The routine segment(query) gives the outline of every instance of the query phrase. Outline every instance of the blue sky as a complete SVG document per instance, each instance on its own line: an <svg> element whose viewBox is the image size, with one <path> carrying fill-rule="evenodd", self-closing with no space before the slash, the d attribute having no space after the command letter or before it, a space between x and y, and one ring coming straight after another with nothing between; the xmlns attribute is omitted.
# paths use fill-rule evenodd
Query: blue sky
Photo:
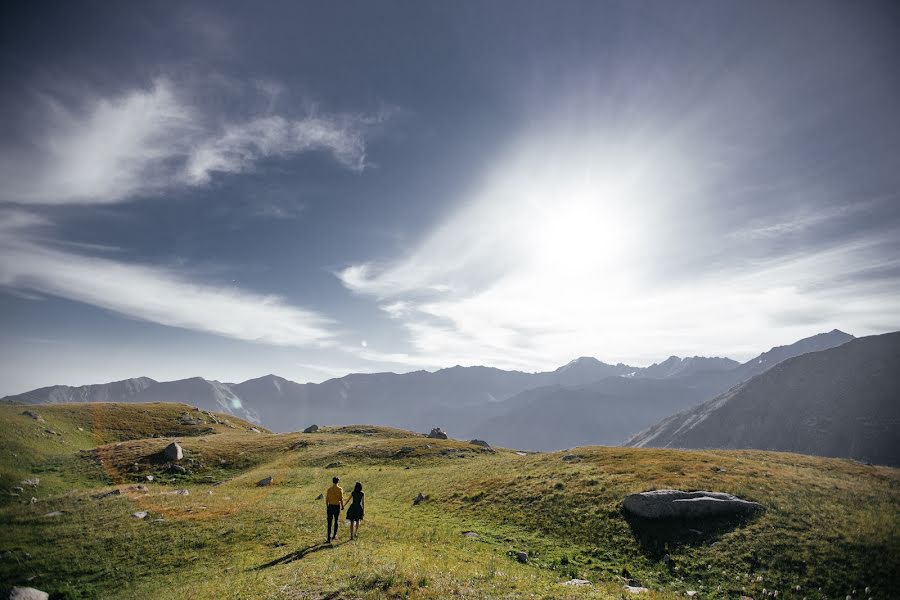
<svg viewBox="0 0 900 600"><path fill-rule="evenodd" d="M673 355L726 355L741 360L776 345L837 327L859 336L900 327L900 10L891 2L631 2L125 3L81 2L7 9L0 36L0 395L56 383L82 384L145 375L164 380L195 375L232 382L272 372L300 381L316 381L353 371L408 370L475 364L530 370L549 369L581 355L642 365Z"/></svg>

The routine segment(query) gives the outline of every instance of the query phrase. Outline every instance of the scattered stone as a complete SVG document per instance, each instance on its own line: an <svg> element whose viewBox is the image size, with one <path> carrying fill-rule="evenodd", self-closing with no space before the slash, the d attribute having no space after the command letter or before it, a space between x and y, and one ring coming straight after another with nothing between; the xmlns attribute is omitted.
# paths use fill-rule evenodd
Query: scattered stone
<svg viewBox="0 0 900 600"><path fill-rule="evenodd" d="M211 490L208 490L207 493L208 496L210 496L214 494L215 493Z"/></svg>
<svg viewBox="0 0 900 600"><path fill-rule="evenodd" d="M514 453L518 456L527 456L527 452L517 451Z"/></svg>
<svg viewBox="0 0 900 600"><path fill-rule="evenodd" d="M13 492L21 493L24 492L24 488L20 486L14 486L12 489Z"/></svg>
<svg viewBox="0 0 900 600"><path fill-rule="evenodd" d="M257 433L262 433L260 430L254 427L251 427L249 431Z"/></svg>
<svg viewBox="0 0 900 600"><path fill-rule="evenodd" d="M129 468L130 473L131 472L139 472L140 470L140 465L137 463L133 463Z"/></svg>
<svg viewBox="0 0 900 600"><path fill-rule="evenodd" d="M321 493L316 497L316 500L320 500L324 499L324 495L325 494Z"/></svg>
<svg viewBox="0 0 900 600"><path fill-rule="evenodd" d="M171 442L164 450L164 456L166 460L171 461L177 461L183 459L183 450L181 446L176 442Z"/></svg>
<svg viewBox="0 0 900 600"><path fill-rule="evenodd" d="M190 495L190 494L189 490L185 489L179 489L177 490L162 492L162 494L167 495L178 495L185 496Z"/></svg>
<svg viewBox="0 0 900 600"><path fill-rule="evenodd" d="M698 596L698 592L693 590L685 592L685 595L690 598L694 598Z"/></svg>
<svg viewBox="0 0 900 600"><path fill-rule="evenodd" d="M38 486L40 482L40 478L33 478L29 479L26 479L22 481L22 485L34 487Z"/></svg>
<svg viewBox="0 0 900 600"><path fill-rule="evenodd" d="M79 430L77 431L83 432L84 430L84 428L80 427L76 428Z"/></svg>
<svg viewBox="0 0 900 600"><path fill-rule="evenodd" d="M568 462L578 460L580 457L577 455L572 454L568 454L564 456L563 455L562 460Z"/></svg>
<svg viewBox="0 0 900 600"><path fill-rule="evenodd" d="M567 581L563 583L563 585L570 586L577 586L590 585L590 581L583 579L574 578Z"/></svg>
<svg viewBox="0 0 900 600"><path fill-rule="evenodd" d="M10 590L8 598L10 600L49 600L49 593L30 587L22 587L16 586Z"/></svg>
<svg viewBox="0 0 900 600"><path fill-rule="evenodd" d="M263 487L271 485L273 482L273 476L268 476L258 481L256 485L259 487Z"/></svg>
<svg viewBox="0 0 900 600"><path fill-rule="evenodd" d="M344 463L340 461L336 461L336 462L329 463L326 467L326 469L338 468L344 465Z"/></svg>
<svg viewBox="0 0 900 600"><path fill-rule="evenodd" d="M730 494L704 491L687 492L676 490L655 490L626 496L623 502L623 508L634 515L645 518L668 518L672 517L695 518L752 513L763 509L762 505L744 500Z"/></svg>
<svg viewBox="0 0 900 600"><path fill-rule="evenodd" d="M413 501L413 505L417 505L423 502L428 499L428 495L424 495L420 492L416 496Z"/></svg>
<svg viewBox="0 0 900 600"><path fill-rule="evenodd" d="M64 513L61 511L53 511L42 515L45 517L58 517L63 515Z"/></svg>
<svg viewBox="0 0 900 600"><path fill-rule="evenodd" d="M473 531L467 531L462 533L463 536L469 538L480 538L479 534Z"/></svg>
<svg viewBox="0 0 900 600"><path fill-rule="evenodd" d="M187 474L188 470L184 467L180 465L176 464L172 464L169 469L171 472L175 472L181 474Z"/></svg>
<svg viewBox="0 0 900 600"><path fill-rule="evenodd" d="M469 444L489 448L491 447L489 443L483 440L479 439L473 439L469 441Z"/></svg>
<svg viewBox="0 0 900 600"><path fill-rule="evenodd" d="M153 475L148 475L145 477L146 481L151 482L155 479Z"/></svg>
<svg viewBox="0 0 900 600"><path fill-rule="evenodd" d="M120 496L122 493L120 489L117 488L112 490L98 494L94 495L93 497L98 500L114 496Z"/></svg>
<svg viewBox="0 0 900 600"><path fill-rule="evenodd" d="M639 586L625 585L625 590L633 594L640 594L649 592L650 590L647 588Z"/></svg>
<svg viewBox="0 0 900 600"><path fill-rule="evenodd" d="M28 410L26 410L21 413L21 415L26 416L38 421L43 422L44 422L44 420L42 416L35 412Z"/></svg>
<svg viewBox="0 0 900 600"><path fill-rule="evenodd" d="M133 486L129 487L126 491L135 492L149 492L149 487L148 489L145 485L140 484Z"/></svg>
<svg viewBox="0 0 900 600"><path fill-rule="evenodd" d="M520 552L516 552L516 560L519 562L524 564L528 562L528 555L526 552L518 551Z"/></svg>
<svg viewBox="0 0 900 600"><path fill-rule="evenodd" d="M432 428L430 432L427 437L433 439L444 439L444 440L448 439L448 435L441 428L435 427L437 428Z"/></svg>
<svg viewBox="0 0 900 600"><path fill-rule="evenodd" d="M149 513L145 511L139 511L132 514L131 517L141 520L147 517Z"/></svg>
<svg viewBox="0 0 900 600"><path fill-rule="evenodd" d="M313 424L303 430L303 433L314 433L318 432L319 428L316 424Z"/></svg>

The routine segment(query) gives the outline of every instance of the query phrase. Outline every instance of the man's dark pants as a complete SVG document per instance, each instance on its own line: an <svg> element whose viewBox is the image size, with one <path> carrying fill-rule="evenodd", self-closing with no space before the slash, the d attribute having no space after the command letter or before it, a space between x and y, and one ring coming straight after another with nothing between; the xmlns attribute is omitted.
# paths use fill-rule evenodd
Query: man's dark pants
<svg viewBox="0 0 900 600"><path fill-rule="evenodd" d="M329 505L327 507L327 521L328 523L327 536L329 540L337 537L341 508L340 505ZM333 521L333 535L332 532L332 519Z"/></svg>

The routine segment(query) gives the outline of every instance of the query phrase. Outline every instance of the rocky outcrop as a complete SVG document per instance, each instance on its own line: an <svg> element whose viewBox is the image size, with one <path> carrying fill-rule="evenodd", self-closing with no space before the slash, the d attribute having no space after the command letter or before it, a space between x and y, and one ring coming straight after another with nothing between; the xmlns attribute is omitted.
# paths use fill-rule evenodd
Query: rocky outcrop
<svg viewBox="0 0 900 600"><path fill-rule="evenodd" d="M764 509L761 504L748 501L726 493L702 491L687 492L678 490L656 490L629 495L624 498L623 507L627 512L639 517L652 519L669 518L702 518L751 514Z"/></svg>
<svg viewBox="0 0 900 600"><path fill-rule="evenodd" d="M303 433L314 433L318 432L319 428L316 424L313 424L303 430Z"/></svg>
<svg viewBox="0 0 900 600"><path fill-rule="evenodd" d="M432 428L430 432L427 437L433 439L444 439L444 440L448 439L448 435L440 428Z"/></svg>

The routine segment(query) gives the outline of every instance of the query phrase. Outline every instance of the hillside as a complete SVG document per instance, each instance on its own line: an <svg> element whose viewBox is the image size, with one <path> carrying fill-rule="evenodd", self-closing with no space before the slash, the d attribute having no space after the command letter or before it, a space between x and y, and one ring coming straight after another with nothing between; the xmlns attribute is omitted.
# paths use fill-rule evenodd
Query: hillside
<svg viewBox="0 0 900 600"><path fill-rule="evenodd" d="M639 446L694 448L751 448L788 451L827 456L841 456L883 464L900 465L900 332L857 339L835 348L807 354L784 361L764 373L693 409L675 415L630 439L628 445Z"/></svg>
<svg viewBox="0 0 900 600"><path fill-rule="evenodd" d="M147 437L157 426L172 427L190 407L163 405L129 405L130 435L117 419L96 419L109 405L76 407L32 406L59 435L48 446L41 422L22 415L20 406L0 406L4 472L25 470L42 481L1 508L0 581L42 588L62 598L430 598L469 597L622 598L626 579L653 590L645 597L676 598L693 589L703 598L763 595L763 589L779 591L780 597L834 598L869 587L873 598L889 597L898 585L895 565L900 561L900 471L839 460L778 453L586 447L567 453L525 454L452 440L436 440L400 430L368 426L328 428L312 434L260 434L228 417L234 428L209 422L178 431L188 472L176 473L157 457L169 438ZM746 521L691 523L690 527L661 528L625 518L620 503L627 493L665 487L726 491L763 504L766 512ZM336 545L324 545L324 510L318 497L334 474L341 476L346 489L356 480L364 483L368 507L359 540L349 543L344 525ZM57 474L59 486L44 488L48 470ZM590 582L578 587L562 585L574 576ZM255 482L272 475L274 484L260 488ZM527 552L527 564L516 562L515 552ZM411 500L420 492L428 498L416 506ZM116 424L108 434L103 423Z"/></svg>

